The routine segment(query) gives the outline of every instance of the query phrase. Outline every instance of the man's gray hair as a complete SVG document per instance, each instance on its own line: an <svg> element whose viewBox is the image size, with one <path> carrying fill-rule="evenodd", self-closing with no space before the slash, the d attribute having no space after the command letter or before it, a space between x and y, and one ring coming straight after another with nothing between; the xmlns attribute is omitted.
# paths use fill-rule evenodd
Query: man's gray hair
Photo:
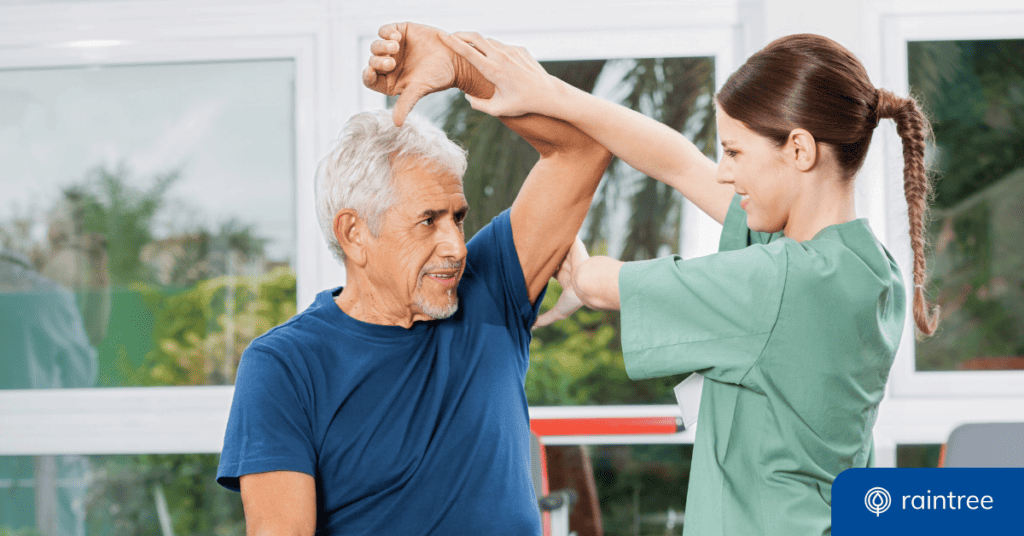
<svg viewBox="0 0 1024 536"><path fill-rule="evenodd" d="M448 138L444 132L420 117L410 114L401 128L394 126L391 110L358 113L348 121L326 157L321 160L316 173L315 188L317 216L328 247L339 261L344 262L344 253L334 233L333 220L338 211L346 208L353 209L363 218L374 237L379 236L386 212L397 200L391 181L396 165L401 166L412 161L422 161L439 171L456 175L461 179L467 167L466 151Z"/></svg>

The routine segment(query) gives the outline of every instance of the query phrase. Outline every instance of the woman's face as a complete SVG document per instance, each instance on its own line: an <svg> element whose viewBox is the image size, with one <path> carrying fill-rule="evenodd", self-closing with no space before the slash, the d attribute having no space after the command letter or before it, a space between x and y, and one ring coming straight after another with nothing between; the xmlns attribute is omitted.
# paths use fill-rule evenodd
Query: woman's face
<svg viewBox="0 0 1024 536"><path fill-rule="evenodd" d="M741 122L727 115L717 104L716 122L723 149L723 156L718 166L717 181L724 184L731 184L742 197L741 205L747 214L747 225L751 230L763 232L775 232L785 229L798 189L794 168L786 163L782 149L771 140L752 131Z"/></svg>

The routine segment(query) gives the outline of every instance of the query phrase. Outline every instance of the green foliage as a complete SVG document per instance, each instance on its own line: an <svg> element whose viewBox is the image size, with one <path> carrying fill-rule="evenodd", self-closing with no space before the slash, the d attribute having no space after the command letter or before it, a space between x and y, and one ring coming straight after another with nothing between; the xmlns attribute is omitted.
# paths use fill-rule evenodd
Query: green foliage
<svg viewBox="0 0 1024 536"><path fill-rule="evenodd" d="M242 536L245 532L241 501L236 493L224 489L214 481L219 456L207 454L117 456L94 458L94 472L96 479L87 498L87 508L91 515L87 523L87 533L96 536L127 536L160 535L161 531L157 504L159 500L158 487L163 491L175 536L213 535L218 536Z"/></svg>
<svg viewBox="0 0 1024 536"><path fill-rule="evenodd" d="M153 339L157 344L140 367L125 366L127 379L133 385L194 385L231 383L239 356L252 339L295 315L295 274L288 268L280 267L270 272L256 277L219 277L200 282L186 290L169 293L155 286L136 284L134 290L146 297L155 317ZM224 489L214 481L219 457L215 455L175 454L108 457L98 459L88 502L90 535L136 536L160 534L155 486L162 488L176 535L241 536L245 530L239 495Z"/></svg>
<svg viewBox="0 0 1024 536"><path fill-rule="evenodd" d="M6 526L0 526L0 536L44 536L38 531L31 527L13 528Z"/></svg>
<svg viewBox="0 0 1024 536"><path fill-rule="evenodd" d="M144 190L131 185L130 174L124 166L114 170L98 167L91 171L83 182L70 188L66 193L67 197L74 199L81 214L85 232L102 234L108 241L107 251L109 272L112 283L116 285L149 280L151 275L141 260L141 249L153 240L152 229L154 216L163 205L166 192L180 176L176 171L157 176L150 187Z"/></svg>
<svg viewBox="0 0 1024 536"><path fill-rule="evenodd" d="M936 167L941 180L937 183L935 205L941 208L950 207L999 180L1012 170L1024 164L1024 102L1024 40L984 40L980 41L949 41L913 42L908 44L908 62L910 86L931 117L938 154Z"/></svg>
<svg viewBox="0 0 1024 536"><path fill-rule="evenodd" d="M598 486L599 501L602 506L602 523L606 535L665 534L665 520L657 519L671 510L681 514L685 507L693 445L624 445L591 447L595 480ZM678 529L672 534L678 534Z"/></svg>
<svg viewBox="0 0 1024 536"><path fill-rule="evenodd" d="M170 294L152 287L138 287L150 303L155 315L154 332L155 348L148 354L146 363L136 379L138 385L195 385L232 383L239 356L253 339L296 314L295 275L290 268L280 267L263 275L252 277L222 276L200 282L190 289Z"/></svg>
<svg viewBox="0 0 1024 536"><path fill-rule="evenodd" d="M230 220L214 232L201 230L188 236L180 251L173 251L175 262L169 281L177 286L162 286L143 260L143 249L153 243L152 224L177 173L160 176L145 190L132 186L125 168L112 171L97 167L84 182L67 192L85 232L97 232L107 236L110 274L115 285L113 322L119 332L100 347L101 358L113 363L113 369L101 372L103 384L143 386L231 384L240 354L253 339L296 314L295 274L290 268L280 267L259 276L231 276L239 259L261 255L266 241L255 234L254 227ZM100 536L134 536L161 534L157 505L160 488L176 535L241 536L245 531L240 499L214 482L218 460L216 455L170 454L94 458L94 478L86 501L88 533ZM142 362L133 361L134 354L146 355ZM151 350L136 349L141 344Z"/></svg>

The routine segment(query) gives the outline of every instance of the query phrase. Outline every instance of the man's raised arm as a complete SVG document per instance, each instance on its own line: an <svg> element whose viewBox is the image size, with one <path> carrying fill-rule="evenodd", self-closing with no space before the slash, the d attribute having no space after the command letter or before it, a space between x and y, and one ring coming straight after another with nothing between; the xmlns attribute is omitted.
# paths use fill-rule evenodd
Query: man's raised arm
<svg viewBox="0 0 1024 536"><path fill-rule="evenodd" d="M523 271L530 301L535 301L568 252L583 222L598 184L612 156L603 146L568 123L534 114L515 117L500 117L503 122L540 152L540 159L531 171L512 206L511 219L514 241ZM446 34L435 28L411 23L396 23L383 26L378 33L381 38L371 45L372 56L363 75L364 84L371 89L390 95L401 94L394 110L395 123L400 125L415 102L428 93L456 87L475 98L489 98L494 92L494 87L464 58L445 45ZM481 38L477 47L484 54L496 55L526 54L525 50L510 47Z"/></svg>
<svg viewBox="0 0 1024 536"><path fill-rule="evenodd" d="M611 159L611 153L574 127L561 121L534 114L513 118L501 117L503 122L537 149L541 156L530 172L513 203L510 215L514 241L526 281L530 302L535 301L568 253L585 218L600 180Z"/></svg>

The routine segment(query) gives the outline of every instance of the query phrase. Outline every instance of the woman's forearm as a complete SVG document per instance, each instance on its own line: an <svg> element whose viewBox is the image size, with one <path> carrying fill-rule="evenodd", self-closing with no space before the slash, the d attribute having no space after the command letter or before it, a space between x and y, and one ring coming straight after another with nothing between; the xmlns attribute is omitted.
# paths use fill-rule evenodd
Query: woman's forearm
<svg viewBox="0 0 1024 536"><path fill-rule="evenodd" d="M615 155L637 170L674 188L719 222L723 221L734 192L732 186L716 183L717 164L700 152L695 145L679 132L657 121L625 107L605 100L560 82L545 113L570 123L603 145Z"/></svg>
<svg viewBox="0 0 1024 536"><path fill-rule="evenodd" d="M608 310L620 310L618 277L621 268L624 263L606 256L596 256L585 260L575 271L573 277L573 285L577 295L584 304L593 309Z"/></svg>

